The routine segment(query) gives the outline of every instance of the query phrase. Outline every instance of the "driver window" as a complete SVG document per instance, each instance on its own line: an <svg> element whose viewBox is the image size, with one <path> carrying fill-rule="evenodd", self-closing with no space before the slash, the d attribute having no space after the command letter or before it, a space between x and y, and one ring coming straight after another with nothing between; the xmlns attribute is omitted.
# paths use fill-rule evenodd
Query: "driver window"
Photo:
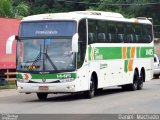
<svg viewBox="0 0 160 120"><path fill-rule="evenodd" d="M78 43L78 47L77 62L77 68L80 68L82 65L84 61L86 50L86 19L84 19L80 21L78 27L79 25L78 29L79 39Z"/></svg>

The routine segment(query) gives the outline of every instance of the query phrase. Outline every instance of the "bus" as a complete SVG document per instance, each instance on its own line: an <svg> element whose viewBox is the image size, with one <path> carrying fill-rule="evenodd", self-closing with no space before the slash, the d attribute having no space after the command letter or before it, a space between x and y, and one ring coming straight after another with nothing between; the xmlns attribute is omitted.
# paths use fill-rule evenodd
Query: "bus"
<svg viewBox="0 0 160 120"><path fill-rule="evenodd" d="M73 12L48 14L33 15L23 18L20 24L18 35L14 35L9 38L6 45L6 53L8 54L12 53L12 44L15 39L17 42L16 68L17 72L16 77L18 92L28 94L33 93L37 93L38 99L43 100L47 99L48 94L55 93L80 93L85 96L83 97L90 98L94 97L96 91L101 90L110 86L117 86L122 87L122 89L135 91L136 90L141 90L144 82L149 81L153 78L153 64L154 48L153 37L154 39L152 22L148 18L142 17L128 19L119 13L96 11L77 11Z"/></svg>

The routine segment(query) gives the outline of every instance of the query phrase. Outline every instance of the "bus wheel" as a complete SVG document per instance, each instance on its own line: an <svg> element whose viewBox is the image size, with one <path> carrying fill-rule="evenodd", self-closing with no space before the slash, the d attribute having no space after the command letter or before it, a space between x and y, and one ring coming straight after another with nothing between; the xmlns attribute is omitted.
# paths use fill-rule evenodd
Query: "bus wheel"
<svg viewBox="0 0 160 120"><path fill-rule="evenodd" d="M129 85L130 90L133 91L137 90L138 88L139 75L138 74L135 70L134 74L133 83Z"/></svg>
<svg viewBox="0 0 160 120"><path fill-rule="evenodd" d="M143 86L143 82L145 78L144 79L144 75L141 70L141 74L140 77L138 81L138 85L137 89L140 90L142 90Z"/></svg>
<svg viewBox="0 0 160 120"><path fill-rule="evenodd" d="M90 90L84 92L85 98L90 98L94 97L96 87L95 89L95 82L93 77L92 75L90 82Z"/></svg>
<svg viewBox="0 0 160 120"><path fill-rule="evenodd" d="M155 79L159 79L159 75L154 75L154 77Z"/></svg>
<svg viewBox="0 0 160 120"><path fill-rule="evenodd" d="M39 100L46 100L48 95L47 93L37 93L37 96Z"/></svg>

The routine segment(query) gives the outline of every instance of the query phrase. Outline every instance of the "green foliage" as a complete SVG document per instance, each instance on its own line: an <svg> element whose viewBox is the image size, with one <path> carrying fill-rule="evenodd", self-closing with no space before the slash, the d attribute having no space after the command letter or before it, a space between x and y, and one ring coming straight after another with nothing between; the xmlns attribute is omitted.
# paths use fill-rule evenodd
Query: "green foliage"
<svg viewBox="0 0 160 120"><path fill-rule="evenodd" d="M14 7L14 12L15 10L14 14L15 12L14 17L17 18L23 18L23 16L25 16L29 15L29 6L28 6L24 3L20 3L18 6Z"/></svg>
<svg viewBox="0 0 160 120"><path fill-rule="evenodd" d="M159 11L160 11L160 4L156 5L157 4L148 4L146 3L151 3L160 2L160 0L114 0L72 0L74 1L70 0L0 0L0 16L7 17L21 17L29 15L45 13L49 13L64 12L70 11L89 10L111 11L118 12L122 13L125 17L134 17L143 16L150 17L154 18L154 22L157 23L160 21L158 17L156 16L160 16L160 12L156 12ZM129 4L130 5L125 5L125 4ZM140 4L140 5L136 5L136 4ZM145 4L146 5L141 5L143 4Z"/></svg>
<svg viewBox="0 0 160 120"><path fill-rule="evenodd" d="M29 7L26 3L22 2L21 2L17 0L16 1L18 4L17 5L14 3L15 1L9 0L0 0L0 17L9 17L14 18L12 17L17 18L23 18L21 17L29 15Z"/></svg>
<svg viewBox="0 0 160 120"><path fill-rule="evenodd" d="M160 4L153 4L156 3L160 3L160 0L155 0L157 1L153 0L101 0L100 4L98 6L92 7L92 9L97 10L107 11L111 11L118 12L122 14L126 17L140 17L138 16L143 17L148 17L153 18L155 24L160 24L160 17L157 16L160 16L160 12L156 12L159 11L160 11ZM152 4L149 4L150 3Z"/></svg>
<svg viewBox="0 0 160 120"><path fill-rule="evenodd" d="M118 12L122 14L126 17L130 18L131 17L148 17L153 18L154 24L160 24L160 5L160 0L113 0L0 0L0 17L10 17L21 18L30 15L46 13L53 13L62 12L75 11L90 10L109 11ZM152 4L147 4L149 3L154 3ZM155 3L159 3L159 4L153 4Z"/></svg>
<svg viewBox="0 0 160 120"><path fill-rule="evenodd" d="M11 11L12 11L12 9L11 0L0 0L0 17L13 17L13 15Z"/></svg>

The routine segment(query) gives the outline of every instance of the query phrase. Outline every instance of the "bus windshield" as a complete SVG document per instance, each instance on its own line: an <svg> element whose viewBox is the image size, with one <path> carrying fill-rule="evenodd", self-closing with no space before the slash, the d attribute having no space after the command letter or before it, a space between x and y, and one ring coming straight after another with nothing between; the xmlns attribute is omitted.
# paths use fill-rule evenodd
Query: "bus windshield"
<svg viewBox="0 0 160 120"><path fill-rule="evenodd" d="M62 71L67 71L74 70L75 68L75 54L71 52L71 39L28 39L26 40L19 40L17 46L17 70L20 71L31 71L35 72L48 71L55 71L53 72Z"/></svg>
<svg viewBox="0 0 160 120"><path fill-rule="evenodd" d="M75 61L75 53L71 52L72 41L72 37L76 30L76 23L72 21L48 21L50 22L45 21L41 22L37 21L38 22L27 22L21 23L19 34L19 39L17 43L17 71L22 71L22 72L26 71L37 72L51 72L51 71L55 72L66 71L70 71L75 70L76 66Z"/></svg>

